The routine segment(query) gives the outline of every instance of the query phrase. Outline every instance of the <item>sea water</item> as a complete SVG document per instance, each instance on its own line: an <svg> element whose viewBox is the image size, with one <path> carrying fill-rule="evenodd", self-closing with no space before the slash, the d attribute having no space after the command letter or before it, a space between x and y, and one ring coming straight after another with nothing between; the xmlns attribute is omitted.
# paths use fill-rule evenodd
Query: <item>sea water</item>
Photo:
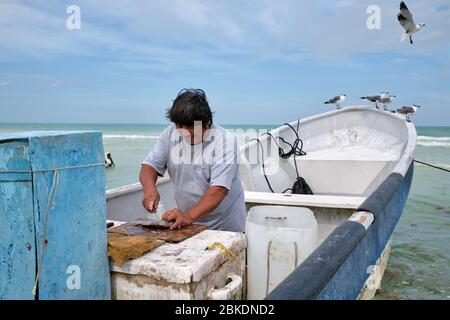
<svg viewBox="0 0 450 320"><path fill-rule="evenodd" d="M450 174L415 163L414 176L408 200L401 218L394 232L392 251L377 299L450 299ZM137 182L141 162L156 143L159 135L168 124L43 124L0 124L0 133L35 130L98 130L103 132L105 152L110 152L117 167L106 169L106 188L109 189ZM450 169L450 127L417 127L418 137L415 159ZM247 133L259 133L276 127L279 125L224 125L227 129L237 131L240 145L248 141Z"/></svg>

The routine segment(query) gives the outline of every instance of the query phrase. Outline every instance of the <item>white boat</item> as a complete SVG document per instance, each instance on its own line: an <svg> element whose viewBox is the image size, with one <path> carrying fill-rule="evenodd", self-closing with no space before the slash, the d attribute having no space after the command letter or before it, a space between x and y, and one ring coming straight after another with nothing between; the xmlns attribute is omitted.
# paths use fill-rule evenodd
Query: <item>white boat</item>
<svg viewBox="0 0 450 320"><path fill-rule="evenodd" d="M262 174L261 144L265 149L279 150L274 141L268 134L260 136L259 141L251 141L241 147L242 161L240 165L240 175L244 186L247 208L257 205L274 205L306 207L312 210L317 221L319 234L319 247L314 251L285 279L265 298L272 299L369 299L373 297L380 284L389 256L391 244L391 236L403 210L410 188L413 172L413 157L416 144L416 131L414 125L399 115L361 106L355 106L328 112L289 123L271 131L272 137L280 137L292 144L296 138L296 130L303 144L304 155L280 159L277 151L264 159L266 177ZM108 218L112 220L128 221L148 216L147 212L141 207L142 187L137 183L107 191ZM170 177L159 179L157 185L161 195L161 210L176 207ZM291 187L297 178L296 164L299 175L303 177L312 190L314 194L293 194L282 192ZM276 170L272 170L277 163Z"/></svg>

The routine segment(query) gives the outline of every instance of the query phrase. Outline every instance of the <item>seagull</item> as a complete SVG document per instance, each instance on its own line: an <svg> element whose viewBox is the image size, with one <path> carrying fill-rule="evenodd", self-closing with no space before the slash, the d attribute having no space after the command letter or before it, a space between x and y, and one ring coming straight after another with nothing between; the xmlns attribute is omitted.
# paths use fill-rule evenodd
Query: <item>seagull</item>
<svg viewBox="0 0 450 320"><path fill-rule="evenodd" d="M409 123L410 121L410 116L415 114L420 106L414 104L410 106L403 106L402 108L396 109L396 112L402 114L406 116L406 119Z"/></svg>
<svg viewBox="0 0 450 320"><path fill-rule="evenodd" d="M383 104L384 110L387 111L387 105L393 102L394 98L396 98L396 96L394 95L389 95L389 92L382 92L380 98L378 101L379 103Z"/></svg>
<svg viewBox="0 0 450 320"><path fill-rule="evenodd" d="M333 98L323 103L326 104L335 104L337 107L337 109L340 109L340 104L345 101L346 97L346 94L340 94L340 95Z"/></svg>
<svg viewBox="0 0 450 320"><path fill-rule="evenodd" d="M378 104L379 101L381 97L381 95L376 95L372 96L365 96L360 98L368 101L373 102L374 102L377 109L379 109ZM385 92L380 93L382 94Z"/></svg>
<svg viewBox="0 0 450 320"><path fill-rule="evenodd" d="M409 37L411 45L412 43L413 45L412 35L420 30L422 30L420 29L426 25L422 23L418 24L415 24L411 13L403 0L400 4L400 12L397 17L400 24L406 32L402 35L401 41L403 42Z"/></svg>
<svg viewBox="0 0 450 320"><path fill-rule="evenodd" d="M105 156L105 167L111 167L115 166L115 164L112 158L111 153L106 153Z"/></svg>

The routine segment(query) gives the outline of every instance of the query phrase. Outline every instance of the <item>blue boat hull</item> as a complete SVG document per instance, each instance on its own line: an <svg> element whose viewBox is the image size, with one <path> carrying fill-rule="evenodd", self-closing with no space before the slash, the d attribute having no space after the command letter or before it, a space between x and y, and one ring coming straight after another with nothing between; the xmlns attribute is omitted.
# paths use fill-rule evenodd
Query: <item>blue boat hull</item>
<svg viewBox="0 0 450 320"><path fill-rule="evenodd" d="M342 300L357 299L377 262L384 251L401 216L409 193L413 175L413 162L404 177L397 173L392 173L360 207L357 211L371 212L374 216L374 221L367 230L359 222L347 221L340 225L324 242L317 250L313 253L292 273L276 288L265 299L290 299L301 299Z"/></svg>
<svg viewBox="0 0 450 320"><path fill-rule="evenodd" d="M389 241L403 211L409 192L413 174L413 165L410 169L396 191L380 212L376 213L374 222L367 230L364 237L353 250L350 255L318 296L317 299L355 299L357 298L370 274L366 270L371 270L370 266L375 265Z"/></svg>

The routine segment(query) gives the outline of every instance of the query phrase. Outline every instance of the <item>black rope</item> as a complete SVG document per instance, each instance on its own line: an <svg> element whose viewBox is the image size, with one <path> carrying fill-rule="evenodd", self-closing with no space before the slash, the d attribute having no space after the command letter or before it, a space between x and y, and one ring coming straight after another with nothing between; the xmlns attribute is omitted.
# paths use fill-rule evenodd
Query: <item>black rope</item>
<svg viewBox="0 0 450 320"><path fill-rule="evenodd" d="M250 140L250 142L254 140L256 140L259 144L260 145L262 150L261 154L262 160L262 166L263 174L268 185L272 193L275 193L273 189L272 188L265 171L264 156L264 150L263 146L261 142L258 138L254 138Z"/></svg>
<svg viewBox="0 0 450 320"><path fill-rule="evenodd" d="M293 128L289 123L283 123L292 129L296 137L296 138L292 144L287 141L283 138L278 136L277 138L290 147L289 151L285 152L283 148L279 144L275 138L271 133L267 132L265 134L269 135L273 140L277 146L279 155L283 159L288 159L293 156L294 158L294 162L297 178L292 187L285 190L282 193L289 191L294 194L314 194L304 179L300 177L298 169L296 160L296 156L303 156L307 154L307 153L303 151L303 142L300 138L298 133L300 120L298 120L297 125L297 130ZM260 140L255 138L250 141L255 140L260 144L262 151L262 167L264 176L270 190L273 194L274 191L265 172L264 157L264 149L262 144Z"/></svg>
<svg viewBox="0 0 450 320"><path fill-rule="evenodd" d="M430 167L444 171L449 172L450 172L450 170L437 166L427 163L417 160L414 159L414 162L416 162Z"/></svg>
<svg viewBox="0 0 450 320"><path fill-rule="evenodd" d="M299 138L298 131L299 125L299 121L298 119L297 130L294 129L290 124L286 123L283 124L286 125L290 127L293 131L296 136L296 138L292 144L287 141L283 138L278 136L277 138L290 147L289 151L285 152L283 148L281 147L272 134L268 132L264 133L265 134L269 135L273 140L277 146L279 150L279 156L283 159L287 159L294 155L294 159L296 155L297 156L303 156L307 154L303 150L303 141Z"/></svg>

